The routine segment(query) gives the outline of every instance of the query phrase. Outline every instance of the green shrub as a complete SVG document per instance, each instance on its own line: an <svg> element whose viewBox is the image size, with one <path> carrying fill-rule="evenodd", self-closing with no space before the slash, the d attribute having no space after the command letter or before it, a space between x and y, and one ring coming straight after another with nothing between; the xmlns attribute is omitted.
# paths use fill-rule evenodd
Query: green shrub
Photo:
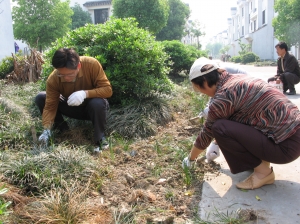
<svg viewBox="0 0 300 224"><path fill-rule="evenodd" d="M255 54L253 52L249 52L241 56L241 62L244 64L254 62L259 61L259 57Z"/></svg>
<svg viewBox="0 0 300 224"><path fill-rule="evenodd" d="M241 56L234 56L232 57L231 57L230 61L234 62L235 63L240 63L242 59L241 60Z"/></svg>
<svg viewBox="0 0 300 224"><path fill-rule="evenodd" d="M53 69L50 65L51 58L56 50L61 47L74 47L80 55L85 55L95 57L102 65L113 87L113 95L109 103L127 105L132 102L140 101L144 98L149 97L158 93L169 93L173 86L167 76L169 69L166 63L168 56L164 51L161 42L157 42L151 33L138 27L135 18L117 19L112 18L104 24L98 24L96 25L90 24L67 33L64 37L57 40L46 54L47 63L44 67L44 83L46 78Z"/></svg>
<svg viewBox="0 0 300 224"><path fill-rule="evenodd" d="M9 56L11 57L5 57L0 63L0 79L2 79L6 78L7 73L8 74L14 70L13 57Z"/></svg>
<svg viewBox="0 0 300 224"><path fill-rule="evenodd" d="M168 64L171 65L171 70L169 73L170 76L177 76L181 71L185 72L185 74L188 74L190 68L194 61L198 58L202 56L208 57L207 56L205 52L199 50L192 46L183 44L182 42L175 40L172 41L163 41L164 48L170 57L168 60Z"/></svg>

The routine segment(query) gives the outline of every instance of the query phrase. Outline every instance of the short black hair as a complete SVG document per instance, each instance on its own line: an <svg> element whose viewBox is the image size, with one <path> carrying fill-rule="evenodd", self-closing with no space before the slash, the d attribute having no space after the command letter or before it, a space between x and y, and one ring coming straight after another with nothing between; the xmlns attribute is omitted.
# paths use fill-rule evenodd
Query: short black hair
<svg viewBox="0 0 300 224"><path fill-rule="evenodd" d="M286 43L284 42L278 42L280 43L276 44L275 48L278 47L281 49L286 49L284 50L288 51L288 47Z"/></svg>
<svg viewBox="0 0 300 224"><path fill-rule="evenodd" d="M78 53L72 48L60 48L55 52L53 57L52 58L52 64L54 68L63 68L65 67L69 69L77 69L80 59Z"/></svg>
<svg viewBox="0 0 300 224"><path fill-rule="evenodd" d="M193 83L198 85L202 88L204 88L204 82L207 81L208 86L211 87L214 85L219 81L220 77L220 73L216 69L202 76L197 77L191 80ZM214 65L206 65L201 68L201 72L204 72L214 67L212 66Z"/></svg>

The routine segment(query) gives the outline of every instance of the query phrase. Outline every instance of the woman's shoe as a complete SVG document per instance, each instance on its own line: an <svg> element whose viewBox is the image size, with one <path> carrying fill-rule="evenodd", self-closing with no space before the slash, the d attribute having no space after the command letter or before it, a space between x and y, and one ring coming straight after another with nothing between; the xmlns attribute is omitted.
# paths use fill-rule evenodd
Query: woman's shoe
<svg viewBox="0 0 300 224"><path fill-rule="evenodd" d="M275 180L275 175L273 171L273 168L271 167L272 172L269 175L262 179L260 179L253 174L255 173L253 173L247 178L243 181L236 184L236 187L242 189L256 189L268 184L273 184Z"/></svg>

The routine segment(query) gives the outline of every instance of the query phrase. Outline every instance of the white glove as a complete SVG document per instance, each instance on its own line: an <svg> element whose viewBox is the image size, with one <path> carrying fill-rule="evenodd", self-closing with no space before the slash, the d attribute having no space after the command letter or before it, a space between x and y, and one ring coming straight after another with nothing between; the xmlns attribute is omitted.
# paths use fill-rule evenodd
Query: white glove
<svg viewBox="0 0 300 224"><path fill-rule="evenodd" d="M209 107L207 107L205 108L204 109L202 112L200 112L198 116L201 118L203 117L205 120L207 118L209 110Z"/></svg>
<svg viewBox="0 0 300 224"><path fill-rule="evenodd" d="M69 106L77 106L83 103L84 99L86 98L86 94L84 90L80 90L75 92L70 95L67 102Z"/></svg>
<svg viewBox="0 0 300 224"><path fill-rule="evenodd" d="M49 139L51 136L51 131L49 129L45 129L41 135L39 137L39 141L45 143L47 143Z"/></svg>
<svg viewBox="0 0 300 224"><path fill-rule="evenodd" d="M211 143L207 149L206 150L206 158L207 162L209 162L215 159L220 156L220 150L218 145L212 142Z"/></svg>
<svg viewBox="0 0 300 224"><path fill-rule="evenodd" d="M182 162L182 166L183 170L185 167L192 168L194 166L195 160L193 161L191 161L189 156L187 157L185 157Z"/></svg>

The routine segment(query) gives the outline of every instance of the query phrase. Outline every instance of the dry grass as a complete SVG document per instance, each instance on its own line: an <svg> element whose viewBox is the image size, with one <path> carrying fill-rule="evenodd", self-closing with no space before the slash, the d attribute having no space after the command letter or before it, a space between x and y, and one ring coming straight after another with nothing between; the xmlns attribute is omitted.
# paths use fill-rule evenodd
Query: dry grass
<svg viewBox="0 0 300 224"><path fill-rule="evenodd" d="M22 220L22 223L44 223L51 224L74 223L104 224L112 222L112 215L108 208L100 204L92 204L87 201L90 184L89 186L89 182L84 188L79 183L73 183L70 187L66 182L63 188L59 188L53 189L48 193L44 195L40 198L36 198L36 200L27 204L27 205L17 207L14 214L16 219Z"/></svg>

